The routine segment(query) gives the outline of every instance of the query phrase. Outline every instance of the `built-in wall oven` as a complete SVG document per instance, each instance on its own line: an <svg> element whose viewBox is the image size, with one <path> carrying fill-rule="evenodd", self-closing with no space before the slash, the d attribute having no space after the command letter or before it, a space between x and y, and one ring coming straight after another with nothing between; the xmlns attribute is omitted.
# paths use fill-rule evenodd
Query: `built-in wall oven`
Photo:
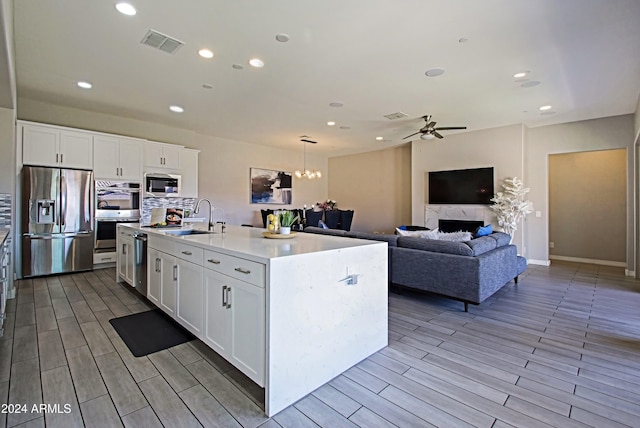
<svg viewBox="0 0 640 428"><path fill-rule="evenodd" d="M116 228L118 223L131 223L140 221L140 183L121 182L97 180L95 182L96 207L95 214L95 251L98 253L115 251L116 245Z"/></svg>

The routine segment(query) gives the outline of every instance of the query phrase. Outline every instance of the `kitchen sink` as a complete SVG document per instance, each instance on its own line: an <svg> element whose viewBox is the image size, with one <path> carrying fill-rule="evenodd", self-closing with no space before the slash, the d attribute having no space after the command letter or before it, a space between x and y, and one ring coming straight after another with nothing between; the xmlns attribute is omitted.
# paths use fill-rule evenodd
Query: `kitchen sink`
<svg viewBox="0 0 640 428"><path fill-rule="evenodd" d="M165 234L178 235L192 235L209 234L213 234L216 232L203 230L193 229L180 229L178 230L170 230L164 231Z"/></svg>

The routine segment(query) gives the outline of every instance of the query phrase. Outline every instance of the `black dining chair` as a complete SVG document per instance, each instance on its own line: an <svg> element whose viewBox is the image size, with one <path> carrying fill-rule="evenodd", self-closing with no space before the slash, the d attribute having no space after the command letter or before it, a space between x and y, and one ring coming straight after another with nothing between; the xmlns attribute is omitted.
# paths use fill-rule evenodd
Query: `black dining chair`
<svg viewBox="0 0 640 428"><path fill-rule="evenodd" d="M325 218L325 222L327 226L331 229L337 229L340 218L340 211L338 210L327 210L324 214Z"/></svg>
<svg viewBox="0 0 640 428"><path fill-rule="evenodd" d="M306 226L313 226L318 227L319 225L320 220L322 220L324 212L322 211L315 211L311 209L310 209L305 212L306 220Z"/></svg>
<svg viewBox="0 0 640 428"><path fill-rule="evenodd" d="M353 219L354 214L354 210L340 210L340 229L347 231L350 231Z"/></svg>

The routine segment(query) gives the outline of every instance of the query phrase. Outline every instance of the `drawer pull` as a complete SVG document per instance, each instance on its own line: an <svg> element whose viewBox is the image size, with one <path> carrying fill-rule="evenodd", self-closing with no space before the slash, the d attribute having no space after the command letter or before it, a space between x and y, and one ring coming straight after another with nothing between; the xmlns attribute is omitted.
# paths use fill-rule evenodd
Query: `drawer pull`
<svg viewBox="0 0 640 428"><path fill-rule="evenodd" d="M234 269L234 270L240 273L246 274L250 274L251 272L250 270L238 267Z"/></svg>
<svg viewBox="0 0 640 428"><path fill-rule="evenodd" d="M182 255L183 254L190 256L192 255L192 252L188 251L182 251Z"/></svg>
<svg viewBox="0 0 640 428"><path fill-rule="evenodd" d="M216 264L220 264L221 262L221 261L214 259L209 259L207 260L209 263Z"/></svg>

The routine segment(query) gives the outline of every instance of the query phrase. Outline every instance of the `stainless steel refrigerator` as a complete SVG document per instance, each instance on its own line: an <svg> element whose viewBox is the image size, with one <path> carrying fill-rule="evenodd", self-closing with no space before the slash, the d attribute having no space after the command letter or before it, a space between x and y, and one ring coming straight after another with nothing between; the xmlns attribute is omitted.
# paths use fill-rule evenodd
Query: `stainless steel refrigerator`
<svg viewBox="0 0 640 428"><path fill-rule="evenodd" d="M92 171L40 167L24 166L22 170L22 182L20 207L21 213L20 227L22 250L21 268L23 277L30 277L92 269L94 240L93 217Z"/></svg>

